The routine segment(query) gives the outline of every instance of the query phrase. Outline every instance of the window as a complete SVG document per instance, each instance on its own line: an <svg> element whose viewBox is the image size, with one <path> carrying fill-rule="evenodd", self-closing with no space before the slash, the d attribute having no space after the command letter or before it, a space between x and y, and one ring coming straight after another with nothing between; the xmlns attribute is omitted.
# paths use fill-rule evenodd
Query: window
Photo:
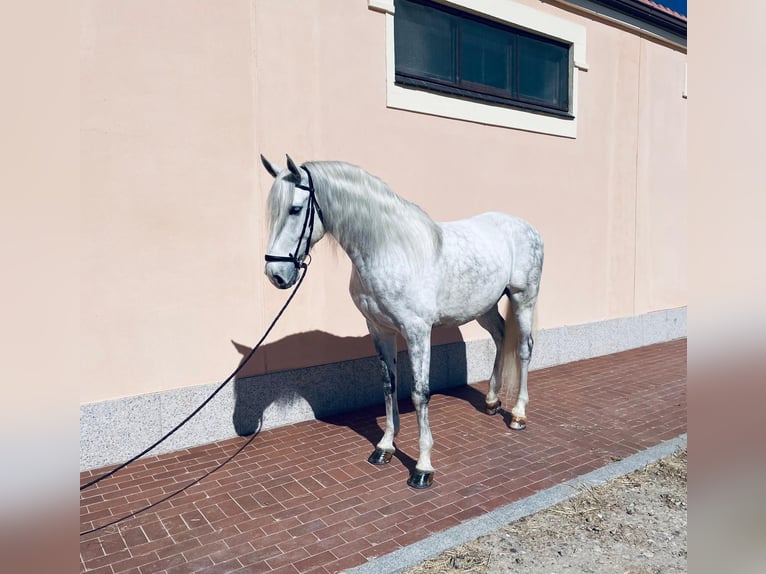
<svg viewBox="0 0 766 574"><path fill-rule="evenodd" d="M396 0L394 18L395 83L400 86L430 91L455 97L502 105L569 118L573 117L570 107L570 43L532 33L426 0Z"/></svg>
<svg viewBox="0 0 766 574"><path fill-rule="evenodd" d="M586 58L586 28L562 11L559 16L512 0L368 0L368 8L385 16L386 73L386 106L390 108L483 124L571 138L577 138L578 115L579 73L588 69ZM559 83L545 81L550 70L557 68L568 76ZM414 49L395 47L397 36L414 45ZM431 24L423 29L422 12L432 15ZM523 69L532 70L532 75L518 76Z"/></svg>

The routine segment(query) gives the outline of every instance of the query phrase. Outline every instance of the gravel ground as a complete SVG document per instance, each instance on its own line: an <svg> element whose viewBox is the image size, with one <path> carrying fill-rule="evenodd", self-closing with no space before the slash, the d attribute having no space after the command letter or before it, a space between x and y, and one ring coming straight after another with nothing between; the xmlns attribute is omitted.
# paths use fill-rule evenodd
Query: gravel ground
<svg viewBox="0 0 766 574"><path fill-rule="evenodd" d="M474 541L447 551L404 572L408 574L510 573L548 574L575 573L663 574L687 572L687 453L685 449L651 465L597 487L583 488L579 494L565 502L507 525Z"/></svg>

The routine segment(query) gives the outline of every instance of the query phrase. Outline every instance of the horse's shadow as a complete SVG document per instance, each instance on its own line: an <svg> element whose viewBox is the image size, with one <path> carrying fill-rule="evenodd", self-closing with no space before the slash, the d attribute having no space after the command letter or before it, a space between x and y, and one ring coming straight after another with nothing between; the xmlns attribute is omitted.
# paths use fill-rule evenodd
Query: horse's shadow
<svg viewBox="0 0 766 574"><path fill-rule="evenodd" d="M265 429L313 418L350 429L374 446L383 436L383 428L378 422L385 414L382 389L383 373L370 337L338 337L319 330L289 336L279 341L263 346L241 370L234 383L234 399L233 424L236 432L243 436ZM468 402L478 410L484 411L484 395L468 385L465 344L458 328L435 329L432 339L431 392L447 394ZM398 392L400 413L412 412L413 406L409 399L412 379L409 357L405 350L400 352L398 359L399 379ZM411 472L417 461L398 449L395 457ZM251 348L232 342L245 360Z"/></svg>

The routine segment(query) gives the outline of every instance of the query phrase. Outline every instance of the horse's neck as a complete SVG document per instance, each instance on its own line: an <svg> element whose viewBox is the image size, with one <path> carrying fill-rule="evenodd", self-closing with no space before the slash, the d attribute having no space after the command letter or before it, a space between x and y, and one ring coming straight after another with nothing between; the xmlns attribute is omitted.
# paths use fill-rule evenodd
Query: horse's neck
<svg viewBox="0 0 766 574"><path fill-rule="evenodd" d="M358 269L391 261L392 256L403 255L404 261L397 257L397 262L417 264L425 260L433 260L434 254L429 245L433 244L437 251L440 246L440 238L434 245L434 236L433 223L413 205L412 211L393 200L387 192L349 178L339 178L327 183L327 231L348 255ZM359 193L364 193L365 200L363 205L359 205ZM357 204L357 209L349 209L349 204ZM407 222L406 226L402 226L403 221Z"/></svg>
<svg viewBox="0 0 766 574"><path fill-rule="evenodd" d="M366 210L357 210L352 214L343 203L351 201L350 197L356 192L355 187L357 183L347 180L340 180L328 183L326 197L329 201L324 209L327 213L326 219L328 223L326 231L330 234L347 254L355 265L362 265L371 255L370 250L372 246L362 240L366 235L365 230L369 230L373 224L374 211L370 209Z"/></svg>

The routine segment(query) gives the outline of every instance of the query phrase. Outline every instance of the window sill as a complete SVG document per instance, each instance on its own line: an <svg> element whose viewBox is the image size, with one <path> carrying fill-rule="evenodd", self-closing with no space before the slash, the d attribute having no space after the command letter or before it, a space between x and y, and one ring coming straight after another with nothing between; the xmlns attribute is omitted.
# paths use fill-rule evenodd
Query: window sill
<svg viewBox="0 0 766 574"><path fill-rule="evenodd" d="M529 102L519 101L511 101L490 95L479 94L457 89L447 86L441 86L421 81L417 79L402 77L397 75L395 79L395 86L401 87L405 89L425 91L449 98L457 98L470 103L474 103L507 109L515 109L528 113L536 113L570 120L574 119L574 115L565 110L555 109Z"/></svg>

